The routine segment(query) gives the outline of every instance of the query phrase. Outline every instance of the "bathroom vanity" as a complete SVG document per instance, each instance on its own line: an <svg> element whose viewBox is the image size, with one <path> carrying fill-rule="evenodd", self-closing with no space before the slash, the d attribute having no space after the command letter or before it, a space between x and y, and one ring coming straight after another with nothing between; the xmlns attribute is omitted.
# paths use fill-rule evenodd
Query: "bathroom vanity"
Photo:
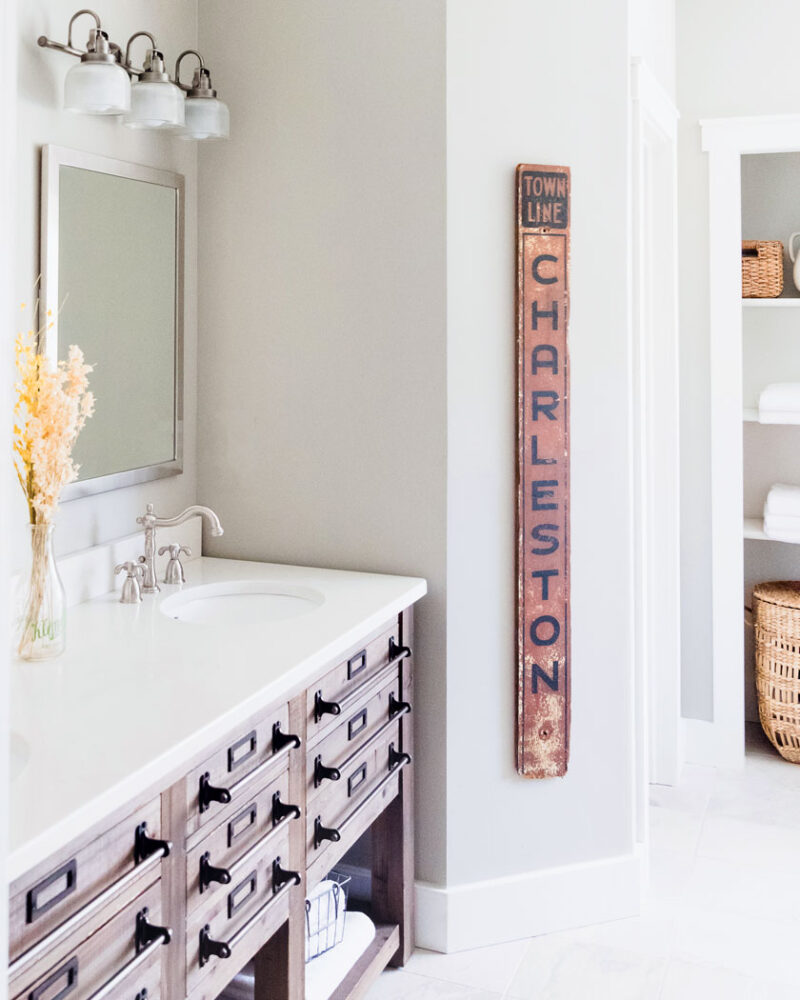
<svg viewBox="0 0 800 1000"><path fill-rule="evenodd" d="M403 964L413 947L413 773L412 766L413 604L426 592L424 580L203 558L187 562L184 588L167 588L136 606L120 604L118 591L71 608L67 652L54 662L14 664L12 672L12 737L19 749L11 786L10 923L9 997L15 1000L212 1000L247 962L254 960L257 999L302 1000L304 994L305 897L368 828L372 829L372 915L377 936L332 995L359 998L386 964ZM277 598L265 618L252 598L271 594Z"/></svg>

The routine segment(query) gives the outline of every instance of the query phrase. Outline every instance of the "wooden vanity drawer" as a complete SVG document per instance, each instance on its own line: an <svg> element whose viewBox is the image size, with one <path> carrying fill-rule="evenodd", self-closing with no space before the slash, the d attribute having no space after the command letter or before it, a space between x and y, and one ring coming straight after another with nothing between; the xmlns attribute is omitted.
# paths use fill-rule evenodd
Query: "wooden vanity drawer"
<svg viewBox="0 0 800 1000"><path fill-rule="evenodd" d="M11 885L9 914L10 960L14 960L69 919L81 923L117 899L121 905L125 891L130 898L130 886L146 876L157 877L164 849L157 849L144 838L158 838L161 825L160 798L155 798L121 821L49 860Z"/></svg>
<svg viewBox="0 0 800 1000"><path fill-rule="evenodd" d="M280 837L268 839L236 872L231 882L188 917L186 935L187 993L191 994L204 980L220 974L220 989L268 938L288 918L290 894L299 882L300 874L288 870L288 832L284 830Z"/></svg>
<svg viewBox="0 0 800 1000"><path fill-rule="evenodd" d="M254 853L267 849L267 843L283 843L288 827L300 819L300 808L288 799L289 773L284 772L256 793L229 819L220 824L189 852L187 858L187 912L191 913L217 895L226 891L228 886L235 883L237 874L247 866ZM231 880L224 882L226 872Z"/></svg>
<svg viewBox="0 0 800 1000"><path fill-rule="evenodd" d="M349 651L346 658L326 674L320 682L307 691L307 739L309 746L325 736L336 724L341 715L349 711L366 685L393 660L399 662L405 655L398 643L399 633L397 620L393 620L368 638L365 642Z"/></svg>
<svg viewBox="0 0 800 1000"><path fill-rule="evenodd" d="M168 947L160 930L161 906L161 882L157 881L93 934L81 941L65 940L57 947L49 950L37 964L29 969L23 986L22 977L11 977L10 995L16 1000L87 1000L100 992L103 1000L134 1000L142 988L146 988L148 1000L159 997L160 991L161 966Z"/></svg>
<svg viewBox="0 0 800 1000"><path fill-rule="evenodd" d="M299 746L299 737L288 732L288 704L284 704L233 734L208 758L188 775L186 781L187 809L187 837L208 824L237 813L256 789L287 768L289 751Z"/></svg>
<svg viewBox="0 0 800 1000"><path fill-rule="evenodd" d="M311 805L323 790L335 784L340 784L346 778L343 771L362 748L381 738L381 734L392 728L394 723L410 711L410 706L402 700L402 683L399 666L387 668L381 681L380 674L358 700L339 716L337 726L308 752L306 759L307 790L306 794L309 812L316 806ZM336 778L336 773L341 773L341 778Z"/></svg>
<svg viewBox="0 0 800 1000"><path fill-rule="evenodd" d="M334 843L340 855L355 841L362 831L357 819L365 810L373 796L377 796L382 789L397 788L397 775L410 760L401 750L401 722L396 720L365 748L350 757L341 767L339 780L326 783L314 800L308 806L306 825L307 847L307 863L309 867Z"/></svg>

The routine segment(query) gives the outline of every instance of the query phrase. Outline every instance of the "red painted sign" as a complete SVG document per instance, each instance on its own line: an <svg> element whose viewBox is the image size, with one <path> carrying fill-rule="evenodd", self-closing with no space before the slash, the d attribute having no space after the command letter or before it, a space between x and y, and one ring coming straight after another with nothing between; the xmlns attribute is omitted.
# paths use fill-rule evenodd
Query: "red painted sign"
<svg viewBox="0 0 800 1000"><path fill-rule="evenodd" d="M534 779L566 774L569 749L570 705L569 613L569 447L567 334L570 203L570 170L565 167L522 165L517 167L517 263L518 479L518 680L517 771Z"/></svg>

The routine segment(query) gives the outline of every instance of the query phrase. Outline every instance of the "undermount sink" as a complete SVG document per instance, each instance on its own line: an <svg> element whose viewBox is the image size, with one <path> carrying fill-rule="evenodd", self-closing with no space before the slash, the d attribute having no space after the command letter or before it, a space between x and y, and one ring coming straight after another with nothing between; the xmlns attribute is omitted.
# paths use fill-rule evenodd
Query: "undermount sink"
<svg viewBox="0 0 800 1000"><path fill-rule="evenodd" d="M167 597L159 606L163 614L181 623L232 626L261 625L304 615L324 604L324 595L311 588L269 581L244 580L198 586Z"/></svg>

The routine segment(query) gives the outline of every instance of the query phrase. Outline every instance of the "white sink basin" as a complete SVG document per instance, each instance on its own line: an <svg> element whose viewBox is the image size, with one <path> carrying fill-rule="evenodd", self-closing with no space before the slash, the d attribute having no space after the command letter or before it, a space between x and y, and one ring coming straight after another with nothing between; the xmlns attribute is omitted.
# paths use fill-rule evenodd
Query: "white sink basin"
<svg viewBox="0 0 800 1000"><path fill-rule="evenodd" d="M249 625L261 625L300 616L311 612L324 603L324 596L315 589L269 581L244 580L198 586L167 597L159 606L163 614L181 623L237 627Z"/></svg>

